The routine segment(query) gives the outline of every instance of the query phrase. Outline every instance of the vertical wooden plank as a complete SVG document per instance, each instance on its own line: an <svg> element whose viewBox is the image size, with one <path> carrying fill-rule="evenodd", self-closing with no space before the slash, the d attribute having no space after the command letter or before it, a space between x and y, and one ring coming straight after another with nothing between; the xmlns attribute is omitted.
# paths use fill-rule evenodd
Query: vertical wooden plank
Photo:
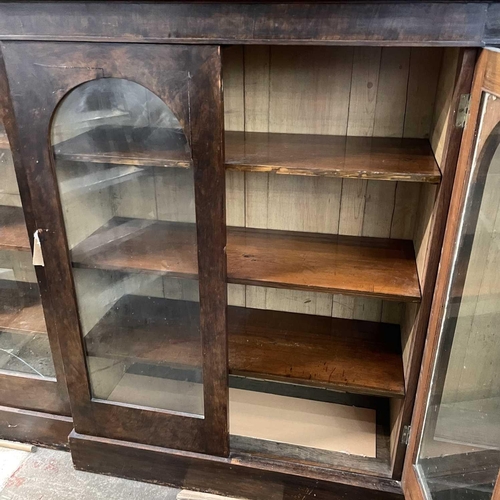
<svg viewBox="0 0 500 500"><path fill-rule="evenodd" d="M244 49L244 88L245 110L245 131L252 132L269 132L269 94L270 90L269 86L270 72L270 46L246 46Z"/></svg>
<svg viewBox="0 0 500 500"><path fill-rule="evenodd" d="M341 180L333 178L289 176L283 175L269 174L269 180L267 226L272 229L277 229L323 233L337 233L340 207Z"/></svg>
<svg viewBox="0 0 500 500"><path fill-rule="evenodd" d="M232 46L224 49L222 53L223 61L224 99L224 124L225 130L244 131L244 84L243 77L244 73L243 66L243 46Z"/></svg>
<svg viewBox="0 0 500 500"><path fill-rule="evenodd" d="M394 209L395 192L396 188L396 183L392 182L378 181L368 181L366 195L366 199L362 230L362 236L379 237L385 238L390 236L391 227Z"/></svg>
<svg viewBox="0 0 500 500"><path fill-rule="evenodd" d="M230 171L226 171L226 222L228 226L233 226L244 227L246 218L245 213L245 174L242 172Z"/></svg>
<svg viewBox="0 0 500 500"><path fill-rule="evenodd" d="M383 48L382 51L377 98L373 135L384 137L401 137L403 133L410 59L410 48Z"/></svg>
<svg viewBox="0 0 500 500"><path fill-rule="evenodd" d="M247 286L247 307L257 308L316 315L329 316L331 315L332 302L330 294L315 292L308 292L295 290L279 289L263 287Z"/></svg>
<svg viewBox="0 0 500 500"><path fill-rule="evenodd" d="M342 188L340 212L338 233L345 235L362 236L363 221L366 199L366 193L368 181L356 179L342 179Z"/></svg>
<svg viewBox="0 0 500 500"><path fill-rule="evenodd" d="M390 238L403 239L412 239L417 217L417 212L421 187L420 183L396 182L394 211L391 224L390 233Z"/></svg>
<svg viewBox="0 0 500 500"><path fill-rule="evenodd" d="M270 91L270 115L269 132L279 132L342 135L346 135L352 66L353 49L349 47L296 47L276 46L271 48Z"/></svg>
<svg viewBox="0 0 500 500"><path fill-rule="evenodd" d="M244 52L242 46L227 47L222 50L224 97L224 120L225 130L243 131L245 126ZM230 226L245 226L245 173L227 171L226 176L226 224ZM245 306L245 287L237 285L227 285L228 304Z"/></svg>
<svg viewBox="0 0 500 500"><path fill-rule="evenodd" d="M429 137L433 115L440 69L443 55L443 50L438 48L431 48L413 47L411 51L408 89L404 127L404 137L422 138Z"/></svg>
<svg viewBox="0 0 500 500"><path fill-rule="evenodd" d="M349 136L373 136L375 118L376 100L378 90L380 66L382 49L379 47L355 47L354 51L351 90L349 105L349 112L347 134Z"/></svg>

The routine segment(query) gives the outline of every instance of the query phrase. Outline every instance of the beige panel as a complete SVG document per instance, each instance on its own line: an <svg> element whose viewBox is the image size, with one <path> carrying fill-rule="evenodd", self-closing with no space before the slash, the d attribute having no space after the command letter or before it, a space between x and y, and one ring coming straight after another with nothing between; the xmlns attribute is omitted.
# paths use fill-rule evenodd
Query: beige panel
<svg viewBox="0 0 500 500"><path fill-rule="evenodd" d="M408 97L404 125L404 137L412 137L416 138L425 137L429 137L432 119L433 117L437 86L443 53L442 49L430 48L411 48L409 80L408 81Z"/></svg>
<svg viewBox="0 0 500 500"><path fill-rule="evenodd" d="M368 181L364 180L350 179L343 179L342 184L341 205L340 209L339 234L358 236L362 236L364 214L366 199L366 193Z"/></svg>
<svg viewBox="0 0 500 500"><path fill-rule="evenodd" d="M270 72L270 47L266 46L247 46L244 49L245 78L244 76L244 121L245 131L252 132L269 132Z"/></svg>
<svg viewBox="0 0 500 500"><path fill-rule="evenodd" d="M226 224L229 226L234 226L245 227L245 173L233 171L226 171Z"/></svg>
<svg viewBox="0 0 500 500"><path fill-rule="evenodd" d="M163 296L168 299L185 300L195 302L199 302L199 284L197 280L192 280L163 277L163 290L154 290L148 289L149 294L153 296Z"/></svg>
<svg viewBox="0 0 500 500"><path fill-rule="evenodd" d="M370 457L376 457L376 414L375 410L276 395L230 388L229 422L231 434L289 444Z"/></svg>
<svg viewBox="0 0 500 500"><path fill-rule="evenodd" d="M305 133L346 135L352 67L353 48L347 47L289 47L273 46L271 50L270 91L270 116L269 131L274 132Z"/></svg>
<svg viewBox="0 0 500 500"><path fill-rule="evenodd" d="M111 195L113 206L113 212L115 216L148 219L157 219L158 217L156 198L161 193L157 193L155 187L155 179L153 169L147 169L145 174L127 182L122 182L115 185L111 188Z"/></svg>
<svg viewBox="0 0 500 500"><path fill-rule="evenodd" d="M248 307L262 309L268 309L291 312L326 316L330 316L332 312L332 295L323 293L272 288L266 287L247 286L246 305Z"/></svg>
<svg viewBox="0 0 500 500"><path fill-rule="evenodd" d="M354 53L351 89L347 135L352 136L372 136L374 130L375 114L378 90L381 55L382 49L379 47L354 47Z"/></svg>
<svg viewBox="0 0 500 500"><path fill-rule="evenodd" d="M396 185L394 212L392 218L390 234L390 238L411 239L413 238L417 217L417 212L420 196L421 184L417 183L398 182Z"/></svg>
<svg viewBox="0 0 500 500"><path fill-rule="evenodd" d="M396 187L397 183L381 181L368 181L366 195L366 199L362 230L363 236L388 238L390 236L394 207Z"/></svg>
<svg viewBox="0 0 500 500"><path fill-rule="evenodd" d="M244 130L244 92L243 77L244 73L243 62L243 46L232 46L224 49L222 53L224 92L224 116L225 130Z"/></svg>
<svg viewBox="0 0 500 500"><path fill-rule="evenodd" d="M156 192L156 200L158 219L179 222L195 222L194 176L193 169L167 168L162 169L158 169L155 176Z"/></svg>
<svg viewBox="0 0 500 500"><path fill-rule="evenodd" d="M382 54L376 107L375 114L375 123L373 133L374 136L386 137L401 137L403 132L406 103L409 69L410 53L410 48L382 48Z"/></svg>

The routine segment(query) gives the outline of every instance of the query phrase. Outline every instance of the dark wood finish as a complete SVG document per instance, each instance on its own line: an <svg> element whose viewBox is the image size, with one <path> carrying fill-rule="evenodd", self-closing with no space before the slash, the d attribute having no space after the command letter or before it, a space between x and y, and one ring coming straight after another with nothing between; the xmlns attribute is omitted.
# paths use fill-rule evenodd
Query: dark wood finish
<svg viewBox="0 0 500 500"><path fill-rule="evenodd" d="M0 280L0 332L25 333L39 333L46 334L47 330L45 319L41 303L39 290L37 285L23 282L13 282L4 280Z"/></svg>
<svg viewBox="0 0 500 500"><path fill-rule="evenodd" d="M192 164L190 156L182 146L182 140L185 134L180 130L176 133L167 129L147 127L139 128L128 126L112 127L100 126L54 146L54 153L57 160L62 160L123 165L189 168ZM172 142L178 142L180 146L176 149L165 150L165 146Z"/></svg>
<svg viewBox="0 0 500 500"><path fill-rule="evenodd" d="M227 246L227 279L230 283L255 285L369 296L412 302L420 301L420 291L412 242L404 240L330 235L245 228L229 227ZM197 277L196 256L193 251L196 246L194 225L152 220L113 218L108 224L96 232L72 251L72 260L76 266L102 269L130 271L145 271L190 279Z"/></svg>
<svg viewBox="0 0 500 500"><path fill-rule="evenodd" d="M69 449L68 437L73 428L72 419L68 417L32 411L16 409L7 407L0 406L0 439L25 442L49 448L64 449Z"/></svg>
<svg viewBox="0 0 500 500"><path fill-rule="evenodd" d="M67 415L69 414L64 385L51 378L43 378L27 374L20 374L13 372L2 372L0 375L0 404L4 406L42 412L50 414Z"/></svg>
<svg viewBox="0 0 500 500"><path fill-rule="evenodd" d="M446 154L444 160L443 176L437 196L434 212L434 220L430 238L429 255L425 274L423 278L422 299L415 322L414 342L411 349L410 366L407 372L406 393L401 415L399 434L393 460L394 468L394 473L393 477L399 479L401 476L406 452L406 448L401 438L404 426L410 424L413 412L427 331L431 331L429 321L436 288L438 271L442 255L447 258L443 248L445 230L447 223L448 213L454 214L454 208L450 204L462 139L463 129L456 127L455 120L459 105L461 95L470 92L477 54L474 49L465 49L460 52L451 110L452 114L446 135L444 150ZM415 415L420 412L424 413L424 406L418 406L415 410ZM419 433L418 426L412 430L412 438ZM432 345L432 337L427 344ZM413 467L409 464L407 468Z"/></svg>
<svg viewBox="0 0 500 500"><path fill-rule="evenodd" d="M234 455L229 458L218 458L205 455L165 449L82 435L72 432L70 436L70 446L75 467L80 470L103 473L143 481L170 485L175 487L212 492L218 494L243 497L253 500L269 498L277 492L285 490L290 496L284 495L283 500L296 500L300 498L321 498L332 500L348 498L354 500L402 500L400 485L397 481L316 466L290 463L286 461L258 458L241 455ZM303 489L307 488L302 497L292 496ZM317 490L323 491L324 497L314 495Z"/></svg>
<svg viewBox="0 0 500 500"><path fill-rule="evenodd" d="M219 48L213 46L195 47L159 45L24 43L12 42L1 46L12 88L10 93L15 113L20 148L19 167L27 176L38 227L43 228L42 240L48 289L58 307L58 329L76 429L85 433L223 455L228 451L227 414L227 355L225 331L226 282L225 278L224 175L222 160L222 107ZM191 145L195 182L201 317L200 327L203 337L205 396L205 418L92 400L78 317L78 313L61 209L54 169L49 130L53 112L63 96L79 84L102 76L127 78L143 85L165 101L179 120Z"/></svg>
<svg viewBox="0 0 500 500"><path fill-rule="evenodd" d="M25 222L22 208L18 207L4 206L0 206L0 250L12 250L29 251L31 250Z"/></svg>
<svg viewBox="0 0 500 500"><path fill-rule="evenodd" d="M273 172L280 174L385 180L416 182L439 183L441 175L428 141L423 139L412 139L332 136L249 132L226 132L225 137L226 169L242 171Z"/></svg>
<svg viewBox="0 0 500 500"><path fill-rule="evenodd" d="M38 3L17 3L1 2L0 7L0 39L74 41L98 41L192 43L245 43L359 45L412 45L479 46L498 43L499 12L494 9L494 2L366 2L264 3L215 2L195 3L174 3L78 2L52 2Z"/></svg>
<svg viewBox="0 0 500 500"><path fill-rule="evenodd" d="M28 293L24 293L23 304L28 307L16 317L10 317L9 328L23 328L27 326L31 329L42 332L47 333L57 380L50 379L32 378L26 375L4 374L0 375L0 405L67 416L71 414L68 392L65 379L60 346L57 335L57 325L59 318L59 313L52 302L51 295L48 291L44 268L36 266L35 271L38 282L38 290L33 290ZM5 130L1 143L2 147L10 148L14 162L16 177L24 214L25 227L24 232L26 239L20 246L28 245L27 250L31 250L32 239L27 239L39 228L33 212L31 193L28 184L26 171L21 164L20 155L21 146L11 100L9 84L4 65L3 54L0 53L0 117ZM36 306L35 291L39 303L43 304L43 313L40 306ZM25 286L18 283L18 287ZM20 229L18 234L23 233Z"/></svg>
<svg viewBox="0 0 500 500"><path fill-rule="evenodd" d="M358 393L397 397L404 396L404 380L400 344L399 327L394 325L236 307L228 307L229 369L231 374L341 389ZM197 303L130 295L122 298L85 337L87 352L92 356L120 358L133 362L143 361L174 366L201 367L202 363L197 320L199 307Z"/></svg>

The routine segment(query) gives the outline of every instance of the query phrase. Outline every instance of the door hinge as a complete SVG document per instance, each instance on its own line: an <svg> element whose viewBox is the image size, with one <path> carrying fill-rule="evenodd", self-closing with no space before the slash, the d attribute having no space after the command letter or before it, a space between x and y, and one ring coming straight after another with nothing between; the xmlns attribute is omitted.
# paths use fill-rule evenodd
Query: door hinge
<svg viewBox="0 0 500 500"><path fill-rule="evenodd" d="M470 94L462 94L460 97L458 107L456 118L456 128L464 128L466 124L469 115L471 98Z"/></svg>
<svg viewBox="0 0 500 500"><path fill-rule="evenodd" d="M408 445L410 437L411 429L411 425L405 425L403 428L403 430L401 438L401 443L406 446Z"/></svg>

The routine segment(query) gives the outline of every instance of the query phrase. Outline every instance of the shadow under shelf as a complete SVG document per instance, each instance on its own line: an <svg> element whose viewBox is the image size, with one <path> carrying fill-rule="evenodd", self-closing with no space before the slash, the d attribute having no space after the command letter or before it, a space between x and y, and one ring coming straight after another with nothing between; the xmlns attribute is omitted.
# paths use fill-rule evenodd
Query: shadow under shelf
<svg viewBox="0 0 500 500"><path fill-rule="evenodd" d="M228 313L229 368L231 374L260 379L281 381L368 395L401 398L405 393L399 326L389 324L229 306ZM200 369L202 365L202 352L199 328L199 303L126 294L114 305L84 338L88 355L121 360L132 363L144 362L181 369Z"/></svg>

